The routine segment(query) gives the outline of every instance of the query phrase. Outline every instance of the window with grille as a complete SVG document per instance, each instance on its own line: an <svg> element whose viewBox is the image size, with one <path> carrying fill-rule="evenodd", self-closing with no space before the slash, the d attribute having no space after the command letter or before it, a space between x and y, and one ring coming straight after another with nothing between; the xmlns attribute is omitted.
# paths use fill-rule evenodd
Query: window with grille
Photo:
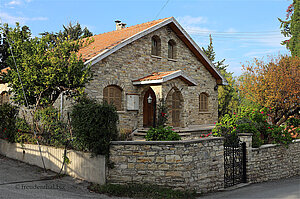
<svg viewBox="0 0 300 199"><path fill-rule="evenodd" d="M110 104L113 104L119 112L120 111L122 110L122 89L117 86L111 85L106 87L105 87L103 91L103 100Z"/></svg>
<svg viewBox="0 0 300 199"><path fill-rule="evenodd" d="M208 112L208 95L205 93L201 93L199 97L199 111L202 112Z"/></svg>
<svg viewBox="0 0 300 199"><path fill-rule="evenodd" d="M151 54L156 56L160 56L160 38L157 36L153 36L152 39L152 43Z"/></svg>

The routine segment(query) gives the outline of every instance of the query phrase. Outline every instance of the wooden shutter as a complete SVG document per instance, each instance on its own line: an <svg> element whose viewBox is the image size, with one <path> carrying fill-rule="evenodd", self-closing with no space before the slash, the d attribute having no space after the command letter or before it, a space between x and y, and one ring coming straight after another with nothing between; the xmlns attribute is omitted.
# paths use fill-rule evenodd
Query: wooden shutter
<svg viewBox="0 0 300 199"><path fill-rule="evenodd" d="M179 127L180 125L180 111L181 105L180 101L179 92L174 92L172 95L172 125L175 127Z"/></svg>
<svg viewBox="0 0 300 199"><path fill-rule="evenodd" d="M174 58L173 54L174 54L173 50L174 52L173 44L170 42L168 42L168 58L174 59L172 58Z"/></svg>
<svg viewBox="0 0 300 199"><path fill-rule="evenodd" d="M158 43L155 38L152 38L152 55L154 55L158 56Z"/></svg>
<svg viewBox="0 0 300 199"><path fill-rule="evenodd" d="M202 112L207 112L208 110L208 98L207 94L203 93L201 93L199 97L199 111Z"/></svg>
<svg viewBox="0 0 300 199"><path fill-rule="evenodd" d="M122 91L119 87L115 86L108 86L104 88L103 93L103 100L110 104L112 104L116 107L118 111L120 111L122 106Z"/></svg>

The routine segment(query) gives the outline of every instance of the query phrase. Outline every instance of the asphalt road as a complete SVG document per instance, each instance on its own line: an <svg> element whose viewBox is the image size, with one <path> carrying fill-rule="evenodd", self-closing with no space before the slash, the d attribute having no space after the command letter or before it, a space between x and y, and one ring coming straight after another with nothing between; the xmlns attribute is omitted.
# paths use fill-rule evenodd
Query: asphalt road
<svg viewBox="0 0 300 199"><path fill-rule="evenodd" d="M110 197L102 194L92 193L87 189L88 183L84 181L78 180L68 176L58 179L45 179L45 177L51 176L55 176L55 173L48 171L46 176L41 168L23 163L19 161L13 160L0 155L0 199L4 198L7 199L28 199L36 198L51 199L57 198L66 199L96 198L107 199L122 199L118 197ZM225 191L203 195L197 199L300 199L300 176L296 176L296 177L263 183L253 184L237 189L229 191Z"/></svg>
<svg viewBox="0 0 300 199"><path fill-rule="evenodd" d="M253 184L229 191L225 191L204 195L198 199L300 199L300 176L296 176L291 178L261 183Z"/></svg>
<svg viewBox="0 0 300 199"><path fill-rule="evenodd" d="M46 176L43 171L43 169L18 161L10 159L0 155L0 199L37 199L41 198L46 199L74 199L91 198L112 199L121 198L117 197L110 197L102 194L92 193L87 189L89 183L79 180L73 178L68 176L58 179L50 180L44 179L50 176L55 176L55 172L48 171Z"/></svg>

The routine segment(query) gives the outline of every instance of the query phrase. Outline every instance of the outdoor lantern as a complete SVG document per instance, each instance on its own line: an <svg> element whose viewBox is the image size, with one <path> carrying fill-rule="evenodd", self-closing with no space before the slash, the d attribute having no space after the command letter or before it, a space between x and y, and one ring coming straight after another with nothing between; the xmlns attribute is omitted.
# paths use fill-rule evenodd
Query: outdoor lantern
<svg viewBox="0 0 300 199"><path fill-rule="evenodd" d="M152 98L150 94L149 97L148 96L147 100L150 105L152 102Z"/></svg>

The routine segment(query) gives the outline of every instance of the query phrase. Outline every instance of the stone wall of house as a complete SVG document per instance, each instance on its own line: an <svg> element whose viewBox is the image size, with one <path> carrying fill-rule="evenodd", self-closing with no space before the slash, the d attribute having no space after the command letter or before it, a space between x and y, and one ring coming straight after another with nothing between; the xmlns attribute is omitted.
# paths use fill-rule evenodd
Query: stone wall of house
<svg viewBox="0 0 300 199"><path fill-rule="evenodd" d="M154 72L159 72L181 70L189 76L197 81L198 86L190 86L178 79L171 82L167 82L161 96L166 98L169 92L174 88L179 89L184 99L182 104L183 110L180 116L183 122L182 126L206 124L211 124L217 121L218 116L217 110L218 104L217 99L218 95L214 88L216 85L216 80L181 40L177 37L175 33L167 30L167 27L163 27L125 46L92 66L94 73L94 80L89 83L86 90L89 96L93 97L101 101L103 98L103 89L109 85L116 85L122 88L122 111L119 111L120 119L120 128L135 129L143 126L143 102L144 94L150 85L137 86L133 86L132 81L150 74ZM138 111L127 111L126 106L127 103L126 98L126 94L135 94L139 95L139 105L140 107ZM160 57L151 55L151 38L155 35L159 36L161 40L161 53ZM203 91L209 95L209 111L204 113L199 113L199 96ZM177 52L176 59L168 59L168 40L173 39L176 43L176 50Z"/></svg>
<svg viewBox="0 0 300 199"><path fill-rule="evenodd" d="M247 173L249 182L260 182L278 179L282 178L286 178L297 175L300 175L300 140L296 140L287 147L270 144L261 146L260 148L256 148L250 149L248 154Z"/></svg>
<svg viewBox="0 0 300 199"><path fill-rule="evenodd" d="M107 181L111 183L147 183L179 188L186 189L194 189L200 192L207 192L222 189L224 185L224 156L223 138L206 138L189 141L158 141L154 142L132 141L120 141L112 142L110 150L111 154L110 159L114 164L114 168L109 170L107 176Z"/></svg>

